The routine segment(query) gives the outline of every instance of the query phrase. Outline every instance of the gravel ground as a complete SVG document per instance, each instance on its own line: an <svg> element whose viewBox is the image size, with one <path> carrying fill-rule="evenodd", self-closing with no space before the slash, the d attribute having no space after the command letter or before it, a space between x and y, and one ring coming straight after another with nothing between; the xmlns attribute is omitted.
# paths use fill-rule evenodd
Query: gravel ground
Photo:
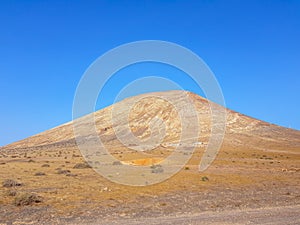
<svg viewBox="0 0 300 225"><path fill-rule="evenodd" d="M113 225L117 224L128 225L136 225L140 224L151 225L157 225L161 224L168 225L181 225L204 224L226 225L237 224L252 224L279 225L283 224L288 225L296 225L300 224L300 205L293 206L265 208L237 210L224 211L220 212L207 212L196 214L176 216L170 217L170 216L154 218L146 218L135 220L127 220L125 219L112 222L108 221L98 221L94 224L102 224Z"/></svg>
<svg viewBox="0 0 300 225"><path fill-rule="evenodd" d="M120 203L116 204L112 203L115 207L110 207L100 206L92 210L86 210L83 204L81 211L73 212L67 215L58 215L51 207L43 206L28 206L17 208L13 206L5 206L0 208L0 224L113 224L174 224L172 225L181 224L300 224L300 189L296 186L288 186L290 187L276 185L276 187L271 186L267 189L253 186L252 187L236 189L213 189L203 193L195 192L175 192L160 196L155 196L143 197L136 201L128 203Z"/></svg>

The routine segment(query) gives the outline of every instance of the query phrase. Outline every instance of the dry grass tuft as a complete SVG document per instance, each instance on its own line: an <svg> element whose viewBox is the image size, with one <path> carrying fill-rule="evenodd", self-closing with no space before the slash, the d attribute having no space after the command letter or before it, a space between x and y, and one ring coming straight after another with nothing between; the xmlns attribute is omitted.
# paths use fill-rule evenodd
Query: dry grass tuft
<svg viewBox="0 0 300 225"><path fill-rule="evenodd" d="M39 203L42 202L42 198L39 196L33 193L24 193L17 195L14 200L14 205L19 206L31 205L35 203Z"/></svg>
<svg viewBox="0 0 300 225"><path fill-rule="evenodd" d="M17 191L13 189L9 189L7 192L7 196L16 196L17 195Z"/></svg>
<svg viewBox="0 0 300 225"><path fill-rule="evenodd" d="M37 172L33 175L38 176L44 176L47 175L43 172Z"/></svg>
<svg viewBox="0 0 300 225"><path fill-rule="evenodd" d="M207 176L203 176L201 179L201 181L206 182L204 181L209 181L209 178Z"/></svg>
<svg viewBox="0 0 300 225"><path fill-rule="evenodd" d="M50 165L48 164L44 164L40 167L50 167Z"/></svg>
<svg viewBox="0 0 300 225"><path fill-rule="evenodd" d="M91 168L91 166L89 164L85 163L78 163L72 168L76 169L80 169Z"/></svg>
<svg viewBox="0 0 300 225"><path fill-rule="evenodd" d="M69 174L72 172L69 170L62 170L60 167L57 171L57 174Z"/></svg>
<svg viewBox="0 0 300 225"><path fill-rule="evenodd" d="M7 179L3 181L2 184L3 187L11 187L22 186L22 183L19 182L11 179Z"/></svg>

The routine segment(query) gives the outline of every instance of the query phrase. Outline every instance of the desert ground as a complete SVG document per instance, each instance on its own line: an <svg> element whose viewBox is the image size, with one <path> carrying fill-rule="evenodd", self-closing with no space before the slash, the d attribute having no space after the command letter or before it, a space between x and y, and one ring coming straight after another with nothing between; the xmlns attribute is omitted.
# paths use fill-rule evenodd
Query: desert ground
<svg viewBox="0 0 300 225"><path fill-rule="evenodd" d="M200 172L198 168L209 140L211 115L208 101L194 94L189 93L198 113L201 130L198 141L202 144L196 146L187 164L176 174L163 182L145 186L131 186L115 183L103 177L88 164L80 152L75 139L71 122L36 135L0 148L0 224L300 224L300 196L300 131L279 127L226 109L226 130L222 145L214 161L207 170ZM116 138L110 118L113 106L121 113L124 106L136 98L126 99L108 108L95 112L95 118L98 134L114 157L124 163L155 166L175 150L173 143L178 143L180 127L178 116L171 105L157 97L166 95L171 96L177 101L181 102L180 91L155 93L139 102L130 112L130 124L132 132L136 137L143 139L149 136L149 121L158 115L166 124L166 134L161 144L149 152L147 157L139 152L127 148ZM125 126L126 122L119 121L116 126ZM116 163L111 167L118 167Z"/></svg>

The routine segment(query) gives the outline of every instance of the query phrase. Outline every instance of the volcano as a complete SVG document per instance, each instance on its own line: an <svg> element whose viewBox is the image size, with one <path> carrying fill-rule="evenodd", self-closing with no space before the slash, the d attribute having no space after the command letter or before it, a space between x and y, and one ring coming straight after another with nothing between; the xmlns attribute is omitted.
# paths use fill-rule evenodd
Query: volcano
<svg viewBox="0 0 300 225"><path fill-rule="evenodd" d="M272 124L229 110L193 93L182 91L169 91L163 92L149 93L125 99L108 107L28 138L0 148L0 181L4 183L9 179L21 185L10 187L0 187L0 222L31 221L36 224L40 221L65 223L77 223L86 222L99 223L99 217L109 220L124 218L148 218L197 213L267 207L298 207L300 203L300 132ZM178 151L179 155L166 162L172 165L177 165L181 156L185 158L184 164L180 164L175 172L162 181L147 183L147 173L142 172L144 186L126 185L121 182L115 182L114 176L123 176L121 166L129 166L137 168L145 168L153 178L167 173L163 163ZM32 193L40 197L41 201L30 206L15 206L16 198L25 193ZM96 168L106 164L112 172L103 176ZM109 162L98 155L110 155ZM139 179L133 173L132 180ZM14 194L6 194L13 188ZM101 142L100 151L98 146Z"/></svg>

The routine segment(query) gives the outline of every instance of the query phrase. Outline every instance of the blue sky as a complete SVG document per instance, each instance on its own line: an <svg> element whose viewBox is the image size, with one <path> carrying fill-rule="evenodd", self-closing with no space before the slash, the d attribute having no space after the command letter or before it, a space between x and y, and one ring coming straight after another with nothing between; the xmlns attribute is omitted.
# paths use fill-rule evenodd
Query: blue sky
<svg viewBox="0 0 300 225"><path fill-rule="evenodd" d="M87 67L97 58L109 50L119 45L138 40L163 40L173 42L188 48L200 56L208 65L214 73L222 88L227 107L247 115L280 125L300 129L300 102L299 98L300 76L300 1L167 1L29 1L0 1L0 96L1 108L0 145L4 145L27 137L72 120L72 103L77 84ZM111 104L122 86L131 81L132 77L119 79L117 75L107 85L105 92L99 99L97 109ZM190 81L184 76L177 76L176 81L186 89L196 91ZM135 74L135 78L146 75L149 68L146 64L141 74ZM156 73L163 73L167 71L158 68ZM157 74L171 76L172 74Z"/></svg>

